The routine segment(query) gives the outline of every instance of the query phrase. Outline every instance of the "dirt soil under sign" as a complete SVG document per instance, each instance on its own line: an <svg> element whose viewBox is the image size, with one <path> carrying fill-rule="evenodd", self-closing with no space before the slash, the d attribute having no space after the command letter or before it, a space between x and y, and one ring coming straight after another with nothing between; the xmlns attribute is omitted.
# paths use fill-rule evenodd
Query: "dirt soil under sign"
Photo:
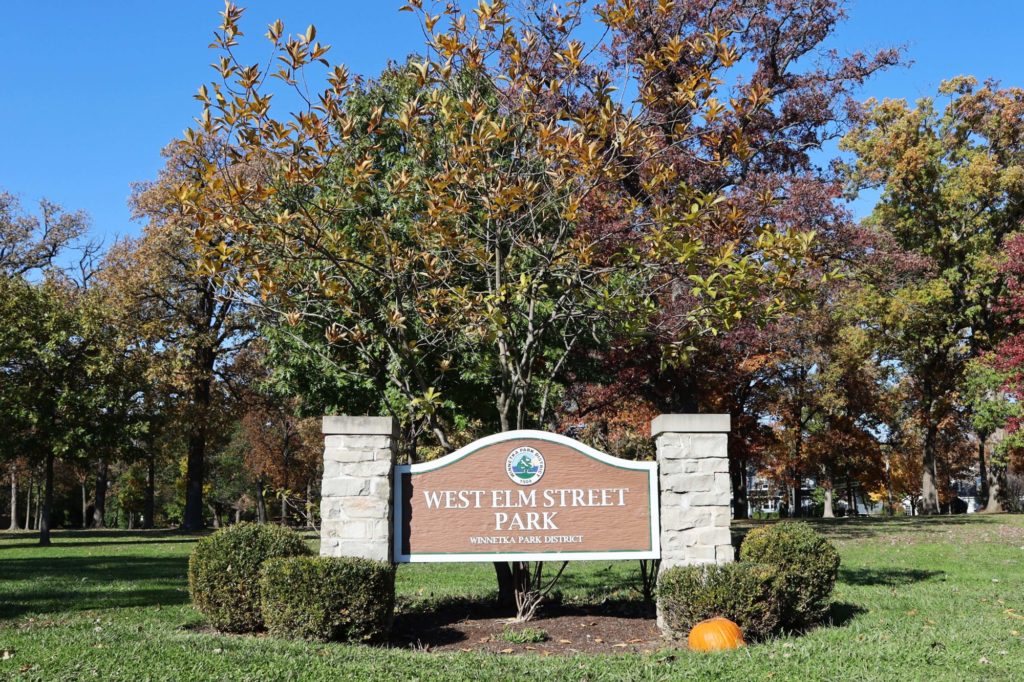
<svg viewBox="0 0 1024 682"><path fill-rule="evenodd" d="M392 634L392 645L424 651L449 652L484 652L509 654L570 655L577 653L639 653L652 652L670 646L658 630L653 613L648 609L637 609L635 605L589 605L582 607L567 605L549 606L533 620L524 624L510 623L507 613L498 614L493 608L477 603L457 603L445 604L432 611L401 613L396 617ZM516 642L516 634L524 630L541 631L546 638L542 641Z"/></svg>

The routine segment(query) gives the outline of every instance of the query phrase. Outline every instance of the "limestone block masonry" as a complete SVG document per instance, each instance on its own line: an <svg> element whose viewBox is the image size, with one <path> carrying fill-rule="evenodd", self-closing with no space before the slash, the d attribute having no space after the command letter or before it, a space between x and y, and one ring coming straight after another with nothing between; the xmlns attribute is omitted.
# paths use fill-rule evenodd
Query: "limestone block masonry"
<svg viewBox="0 0 1024 682"><path fill-rule="evenodd" d="M381 561L392 561L392 479L396 455L397 423L392 417L327 416L323 418L323 431L325 442L321 505L321 555L361 557Z"/></svg>
<svg viewBox="0 0 1024 682"><path fill-rule="evenodd" d="M652 435L655 440L660 481L661 557L660 572L674 566L710 563L726 563L734 560L730 530L731 508L731 485L727 450L730 419L729 414L677 414L660 416L652 421ZM659 609L659 625L665 630Z"/></svg>

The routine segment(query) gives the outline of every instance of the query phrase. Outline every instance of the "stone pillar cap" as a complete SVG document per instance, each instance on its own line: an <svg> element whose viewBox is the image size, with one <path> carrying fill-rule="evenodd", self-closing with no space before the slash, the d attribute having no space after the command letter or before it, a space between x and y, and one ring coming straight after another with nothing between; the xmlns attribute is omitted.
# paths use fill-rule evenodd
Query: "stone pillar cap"
<svg viewBox="0 0 1024 682"><path fill-rule="evenodd" d="M392 436L397 434L397 420L389 416L323 416L322 431L324 435L383 435Z"/></svg>
<svg viewBox="0 0 1024 682"><path fill-rule="evenodd" d="M728 433L731 429L731 416L727 414L661 414L651 422L651 432L653 438L663 433Z"/></svg>

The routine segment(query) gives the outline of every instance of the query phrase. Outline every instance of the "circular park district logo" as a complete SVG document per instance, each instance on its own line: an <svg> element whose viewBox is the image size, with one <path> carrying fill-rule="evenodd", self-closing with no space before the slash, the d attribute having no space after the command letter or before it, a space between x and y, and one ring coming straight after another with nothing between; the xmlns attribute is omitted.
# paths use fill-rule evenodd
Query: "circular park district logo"
<svg viewBox="0 0 1024 682"><path fill-rule="evenodd" d="M531 485L539 481L545 472L545 461L540 452L530 447L525 446L514 449L506 458L506 472L510 479L518 485Z"/></svg>

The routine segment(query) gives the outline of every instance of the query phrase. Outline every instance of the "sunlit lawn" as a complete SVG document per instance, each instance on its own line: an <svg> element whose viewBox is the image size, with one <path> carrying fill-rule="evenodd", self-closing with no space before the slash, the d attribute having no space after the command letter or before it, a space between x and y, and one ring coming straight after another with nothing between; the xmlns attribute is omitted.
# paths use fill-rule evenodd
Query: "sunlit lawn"
<svg viewBox="0 0 1024 682"><path fill-rule="evenodd" d="M874 520L842 520L815 524L839 544L843 562L832 615L837 624L731 653L704 656L670 648L646 655L560 656L425 653L403 649L294 642L269 638L214 635L203 629L202 619L187 603L186 564L194 538L167 532L58 532L54 547L38 548L30 534L0 534L0 679L180 679L500 679L573 680L662 679L1011 680L1024 678L1024 516ZM490 565L404 565L397 575L402 609L429 608L449 597L486 598L491 594L493 575ZM606 598L638 600L636 563L582 562L570 565L562 589L567 600L600 603Z"/></svg>

